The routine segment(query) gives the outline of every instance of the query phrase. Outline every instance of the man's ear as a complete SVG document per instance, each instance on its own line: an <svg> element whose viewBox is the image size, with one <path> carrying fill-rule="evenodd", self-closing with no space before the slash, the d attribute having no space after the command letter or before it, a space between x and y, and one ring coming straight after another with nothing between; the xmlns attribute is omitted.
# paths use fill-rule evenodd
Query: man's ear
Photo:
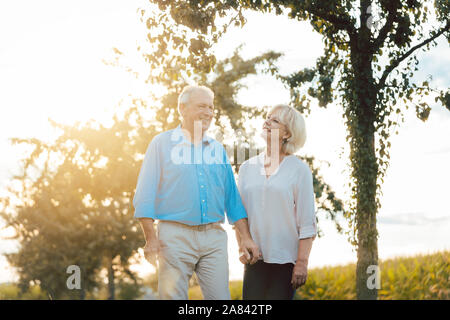
<svg viewBox="0 0 450 320"><path fill-rule="evenodd" d="M179 111L181 116L184 117L185 108L185 104L184 103L180 103L179 107Z"/></svg>

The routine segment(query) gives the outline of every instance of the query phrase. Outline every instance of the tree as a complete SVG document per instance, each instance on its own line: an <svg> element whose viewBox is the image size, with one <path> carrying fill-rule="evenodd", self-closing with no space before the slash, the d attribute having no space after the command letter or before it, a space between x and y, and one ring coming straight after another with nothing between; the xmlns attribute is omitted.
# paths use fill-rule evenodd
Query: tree
<svg viewBox="0 0 450 320"><path fill-rule="evenodd" d="M77 175L72 171L71 162L65 162L58 173L49 180L49 169L47 163L42 169L42 175L33 183L24 175L15 179L20 182L20 187L16 189L10 188L11 196L2 200L5 210L1 213L8 226L12 226L16 232L15 238L19 240L21 248L18 252L6 255L10 264L16 267L20 276L19 283L22 291L26 291L31 283L37 283L48 295L50 299L78 298L84 299L87 292L96 286L95 271L100 266L100 260L89 252L89 247L95 239L95 235L85 228L86 220L89 220L89 215L76 190L67 188L72 177ZM75 265L81 268L81 290L68 290L66 283L69 276L66 271L70 265ZM47 147L40 142L32 139L28 142L36 147L25 167L30 168L35 156Z"/></svg>
<svg viewBox="0 0 450 320"><path fill-rule="evenodd" d="M448 1L386 0L335 0L329 1L307 0L298 1L294 0L269 1L259 0L155 0L151 6L152 15L148 15L146 9L139 9L149 30L150 50L144 53L150 64L156 68L160 66L181 65L190 73L211 71L216 61L212 47L231 25L241 26L245 24L245 10L284 15L290 19L309 22L314 30L322 36L324 43L324 54L317 59L315 67L278 77L291 89L292 104L305 113L309 113L311 98L317 99L319 107L324 107L333 102L339 103L343 106L350 148L351 180L352 199L346 215L351 229L350 240L357 248L356 287L357 299L377 299L377 290L368 288L368 266L378 265L376 214L380 206L380 180L382 183L389 163L390 130L398 124L397 116L403 116L402 109L410 104L415 105L417 116L425 122L430 112L430 106L420 98L434 92L436 102L440 101L450 111L450 92L446 89L432 89L428 80L418 84L411 78L418 69L417 52L431 49L439 37L444 35L449 40L449 23L450 5ZM170 49L184 53L177 58L169 61L164 57L170 56ZM163 69L166 77L174 76L174 68Z"/></svg>
<svg viewBox="0 0 450 320"><path fill-rule="evenodd" d="M136 160L150 136L151 132L138 132L132 129L132 121L142 121L141 117L135 114L136 108L130 108L122 120L115 116L113 126L108 128L93 122L82 125L65 126L52 122L54 126L62 131L55 141L46 143L37 139L12 139L13 143L30 145L33 151L23 161L23 174L13 177L20 187L18 189L10 188L10 196L2 200L4 210L1 214L8 226L12 226L21 245L19 252L8 255L9 262L18 269L21 284L25 288L32 282L37 282L49 293L52 299L73 298L73 294L66 286L67 275L66 270L69 265L76 265L81 268L82 288L79 297L84 298L86 292L90 293L102 283L100 272L103 268L108 274L109 299L115 299L115 279L118 274L121 279L130 279L135 282L136 275L129 270L129 261L143 241L140 229L136 221L132 217L131 196L134 189L139 167Z"/></svg>

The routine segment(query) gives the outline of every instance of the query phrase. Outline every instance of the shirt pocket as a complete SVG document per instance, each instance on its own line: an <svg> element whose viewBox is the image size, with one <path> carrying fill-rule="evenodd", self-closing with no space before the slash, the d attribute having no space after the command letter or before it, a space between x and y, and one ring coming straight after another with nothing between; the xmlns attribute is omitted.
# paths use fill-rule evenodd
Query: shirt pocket
<svg viewBox="0 0 450 320"><path fill-rule="evenodd" d="M225 196L225 189L226 169L224 164L206 164L205 167L205 171L207 175L208 183L210 187L211 193L212 191L211 197L216 199L216 201L220 202L224 202Z"/></svg>

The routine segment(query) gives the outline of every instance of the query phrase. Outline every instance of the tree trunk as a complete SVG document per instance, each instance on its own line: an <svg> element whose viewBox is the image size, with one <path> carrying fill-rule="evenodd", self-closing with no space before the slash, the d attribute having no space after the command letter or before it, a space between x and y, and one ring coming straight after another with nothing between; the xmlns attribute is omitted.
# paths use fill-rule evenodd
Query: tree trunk
<svg viewBox="0 0 450 320"><path fill-rule="evenodd" d="M115 280L113 265L112 258L109 262L108 269L108 291L109 293L108 300L115 300L115 287L114 278Z"/></svg>
<svg viewBox="0 0 450 320"><path fill-rule="evenodd" d="M375 150L375 131L373 113L369 102L374 101L373 94L370 90L361 90L362 94L358 94L358 106L356 114L353 119L352 128L351 152L352 174L355 184L355 188L352 193L356 195L356 214L355 218L357 238L356 294L358 300L377 300L377 288L373 286L374 282L374 272L378 272L378 254L377 239L378 235L376 223L377 206L376 197L378 168Z"/></svg>
<svg viewBox="0 0 450 320"><path fill-rule="evenodd" d="M364 133L360 138L361 140L361 145L357 153L360 153L359 162L354 171L357 178L356 184L357 190L356 217L357 239L357 255L356 278L356 292L358 300L377 300L377 288L373 286L373 282L374 272L377 272L378 256L376 218L377 209L376 202L376 194L377 166L374 147L374 133Z"/></svg>
<svg viewBox="0 0 450 320"><path fill-rule="evenodd" d="M85 289L86 288L82 287L81 286L79 299L81 300L85 300L86 292L85 293Z"/></svg>
<svg viewBox="0 0 450 320"><path fill-rule="evenodd" d="M373 54L372 50L370 26L367 25L369 8L371 0L360 0L361 12L360 20L361 25L357 36L351 39L351 57L354 76L352 80L353 95L349 102L349 107L351 111L347 113L351 134L351 153L352 173L356 190L352 190L356 197L356 214L355 218L357 238L356 292L357 300L376 300L378 292L376 284L374 272L378 272L378 254L377 239L378 235L376 224L377 203L376 198L378 168L375 147L375 122L377 118L376 107L377 92L373 76L372 63Z"/></svg>

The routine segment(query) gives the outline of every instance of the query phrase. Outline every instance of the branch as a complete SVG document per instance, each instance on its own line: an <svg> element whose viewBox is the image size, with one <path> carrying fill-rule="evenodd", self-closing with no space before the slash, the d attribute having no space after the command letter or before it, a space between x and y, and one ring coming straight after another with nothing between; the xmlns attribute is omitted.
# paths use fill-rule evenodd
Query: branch
<svg viewBox="0 0 450 320"><path fill-rule="evenodd" d="M316 16L331 23L335 26L340 30L346 30L350 35L356 33L356 30L349 19L326 13L327 12L322 12L316 7L311 7L305 10Z"/></svg>
<svg viewBox="0 0 450 320"><path fill-rule="evenodd" d="M393 23L395 22L396 16L396 10L390 10L388 14L386 23L384 25L380 31L378 36L375 40L373 44L373 52L376 52L383 44L388 34L392 29Z"/></svg>
<svg viewBox="0 0 450 320"><path fill-rule="evenodd" d="M389 67L387 67L379 81L377 88L378 90L383 87L388 76L398 65L413 53L413 52L427 44L431 42L447 31L449 31L450 26L450 22L448 22L447 25L433 36L413 47L393 62L392 63Z"/></svg>
<svg viewBox="0 0 450 320"><path fill-rule="evenodd" d="M443 92L438 89L433 88L429 87L421 86L410 87L412 88L415 89L427 90L432 91L438 93L439 93ZM390 88L403 89L404 87L399 85L393 86L395 85L385 85L385 87Z"/></svg>

